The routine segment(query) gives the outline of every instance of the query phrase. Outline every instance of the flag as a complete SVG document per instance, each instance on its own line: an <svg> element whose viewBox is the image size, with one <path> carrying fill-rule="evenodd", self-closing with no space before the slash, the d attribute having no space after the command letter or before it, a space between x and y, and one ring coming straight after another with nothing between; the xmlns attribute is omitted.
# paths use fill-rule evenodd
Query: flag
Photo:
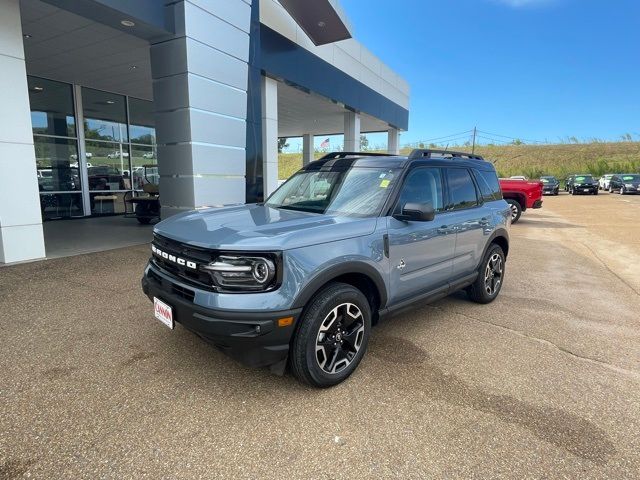
<svg viewBox="0 0 640 480"><path fill-rule="evenodd" d="M331 139L327 138L320 144L320 148L328 148L330 145L330 140Z"/></svg>

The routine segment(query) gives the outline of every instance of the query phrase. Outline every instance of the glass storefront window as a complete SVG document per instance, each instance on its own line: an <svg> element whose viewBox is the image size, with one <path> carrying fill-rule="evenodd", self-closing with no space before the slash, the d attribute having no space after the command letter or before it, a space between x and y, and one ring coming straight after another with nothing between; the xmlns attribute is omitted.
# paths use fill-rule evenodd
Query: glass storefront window
<svg viewBox="0 0 640 480"><path fill-rule="evenodd" d="M71 85L59 82L28 76L28 84L32 126L34 135L44 135L68 137L76 137L74 105Z"/></svg>
<svg viewBox="0 0 640 480"><path fill-rule="evenodd" d="M86 141L87 157L91 152L91 157L87 164L88 178L90 191L99 190L122 190L131 189L129 153L120 143L90 141Z"/></svg>
<svg viewBox="0 0 640 480"><path fill-rule="evenodd" d="M48 220L75 217L81 217L84 215L83 210L82 193L41 193L40 198L41 210L43 219Z"/></svg>
<svg viewBox="0 0 640 480"><path fill-rule="evenodd" d="M145 183L159 184L159 177L155 150L155 146L149 146L131 145L132 182L134 189L141 190Z"/></svg>
<svg viewBox="0 0 640 480"><path fill-rule="evenodd" d="M125 213L125 206L124 197L127 192L118 192L106 191L98 192L94 191L89 193L90 197L91 213L93 215L101 215L120 214Z"/></svg>
<svg viewBox="0 0 640 480"><path fill-rule="evenodd" d="M86 87L81 88L82 113L80 122L76 116L74 98L76 90L69 84L28 76L29 92L36 158L36 167L43 219L54 219L88 215L101 215L125 213L124 202L125 195L133 195L147 183L159 183L153 102L96 90ZM83 128L85 135L85 158L79 158L77 128ZM83 182L82 178L85 165L88 178ZM83 204L88 198L90 202L85 212Z"/></svg>
<svg viewBox="0 0 640 480"><path fill-rule="evenodd" d="M131 143L135 143L149 145L154 145L156 141L155 134L155 123L152 102L134 98L129 98L129 114Z"/></svg>
<svg viewBox="0 0 640 480"><path fill-rule="evenodd" d="M71 139L34 136L34 144L36 156L36 165L39 189L42 192L67 191L77 191L81 190L81 185L78 158L77 142Z"/></svg>
<svg viewBox="0 0 640 480"><path fill-rule="evenodd" d="M126 113L126 98L123 96L100 91L84 87L82 89L82 99L84 118L84 124L85 138L88 140L99 140L121 142L127 142L128 140Z"/></svg>

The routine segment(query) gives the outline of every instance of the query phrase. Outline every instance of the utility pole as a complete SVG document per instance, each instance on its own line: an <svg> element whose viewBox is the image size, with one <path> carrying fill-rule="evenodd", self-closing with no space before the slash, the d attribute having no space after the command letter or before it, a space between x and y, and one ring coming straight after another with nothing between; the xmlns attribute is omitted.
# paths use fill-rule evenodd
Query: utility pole
<svg viewBox="0 0 640 480"><path fill-rule="evenodd" d="M473 139L472 150L472 154L476 153L475 152L476 140L477 131L477 127L474 127L473 132Z"/></svg>

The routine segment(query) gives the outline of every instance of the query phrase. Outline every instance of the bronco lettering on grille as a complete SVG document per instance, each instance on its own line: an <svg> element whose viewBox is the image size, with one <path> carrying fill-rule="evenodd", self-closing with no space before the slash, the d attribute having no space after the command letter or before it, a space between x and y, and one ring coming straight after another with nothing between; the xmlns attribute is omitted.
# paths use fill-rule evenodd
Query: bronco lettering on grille
<svg viewBox="0 0 640 480"><path fill-rule="evenodd" d="M152 245L152 253L162 259L193 270L197 270L197 265L195 262L191 261L185 259L168 253L158 248L154 245Z"/></svg>

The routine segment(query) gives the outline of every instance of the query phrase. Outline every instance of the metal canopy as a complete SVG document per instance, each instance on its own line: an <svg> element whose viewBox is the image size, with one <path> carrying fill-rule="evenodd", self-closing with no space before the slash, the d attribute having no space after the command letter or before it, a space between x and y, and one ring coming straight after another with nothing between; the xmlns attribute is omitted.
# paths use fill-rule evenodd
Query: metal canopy
<svg viewBox="0 0 640 480"><path fill-rule="evenodd" d="M352 36L346 23L339 13L329 0L279 0L282 5L309 37L316 46L332 43L351 38Z"/></svg>

